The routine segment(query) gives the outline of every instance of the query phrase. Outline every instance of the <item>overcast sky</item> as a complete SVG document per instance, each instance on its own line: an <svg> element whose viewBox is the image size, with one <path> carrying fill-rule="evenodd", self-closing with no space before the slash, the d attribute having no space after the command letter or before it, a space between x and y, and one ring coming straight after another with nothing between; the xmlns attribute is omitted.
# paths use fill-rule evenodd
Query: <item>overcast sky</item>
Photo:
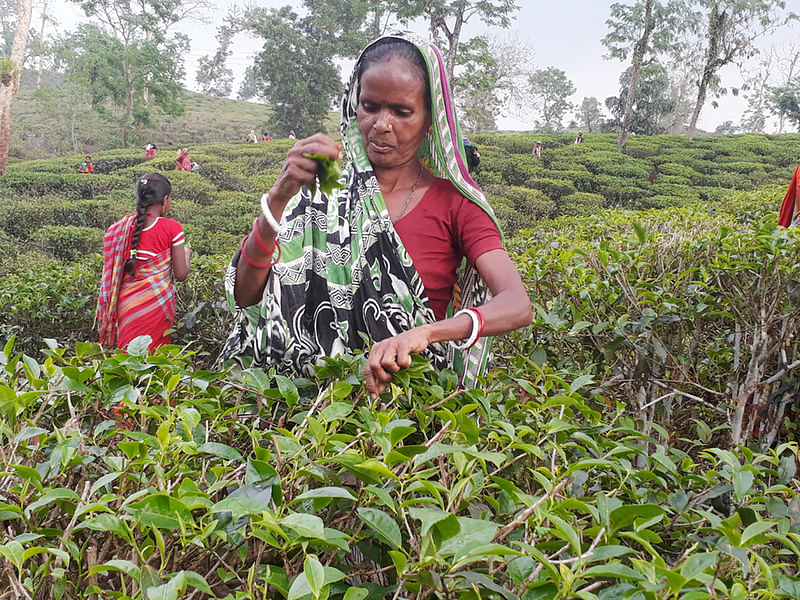
<svg viewBox="0 0 800 600"><path fill-rule="evenodd" d="M605 22L609 15L610 2L599 0L560 0L556 2L544 2L540 0L516 0L520 7L510 31L519 41L528 45L533 51L530 60L535 68L555 67L564 71L578 90L570 101L577 104L586 96L595 96L602 102L607 97L618 94L618 77L626 66L620 62L603 59L605 50L600 41L607 32ZM220 23L232 1L216 2L217 8L209 24L187 23L180 29L191 37L191 50L187 58L187 75L186 88L195 89L194 76L197 59L216 50L216 25ZM714 109L707 100L698 125L703 129L713 131L722 121L731 120L738 123L746 106L743 98L728 95L719 99L719 108ZM257 41L238 36L229 65L236 75L235 91L245 67L251 64L253 55L259 50L260 45ZM59 3L54 15L61 31L73 28L82 14L72 3ZM795 22L772 39L761 41L763 47L785 44L787 40L800 41L800 23ZM532 129L534 117L514 116L498 119L498 125L505 129ZM742 83L738 67L730 66L722 71L723 85L736 87ZM488 32L486 27L478 21L470 21L462 34L462 40ZM285 0L261 0L253 3L262 6L282 6L289 3ZM787 10L800 14L800 0L787 0ZM411 28L425 34L425 24L420 21ZM505 31L497 29L491 32L507 36ZM35 14L32 26L39 28Z"/></svg>

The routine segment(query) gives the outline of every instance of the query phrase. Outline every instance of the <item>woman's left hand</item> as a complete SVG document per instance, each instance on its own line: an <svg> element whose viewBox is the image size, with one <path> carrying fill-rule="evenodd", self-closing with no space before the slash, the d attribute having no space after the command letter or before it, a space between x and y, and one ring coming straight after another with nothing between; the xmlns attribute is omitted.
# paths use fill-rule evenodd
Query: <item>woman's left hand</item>
<svg viewBox="0 0 800 600"><path fill-rule="evenodd" d="M412 365L411 354L423 352L431 342L429 335L429 326L420 326L373 344L365 369L365 382L367 390L371 397L375 398L387 388L387 384L393 380L393 374Z"/></svg>

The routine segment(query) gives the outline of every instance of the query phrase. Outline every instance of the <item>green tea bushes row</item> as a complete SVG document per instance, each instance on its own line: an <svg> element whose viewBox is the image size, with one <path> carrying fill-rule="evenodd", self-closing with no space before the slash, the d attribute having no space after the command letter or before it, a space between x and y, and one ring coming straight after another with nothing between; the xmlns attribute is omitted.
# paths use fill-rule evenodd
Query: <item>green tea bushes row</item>
<svg viewBox="0 0 800 600"><path fill-rule="evenodd" d="M98 253L102 254L104 230L90 227L80 227L69 225L53 225L40 228L34 233L32 241L42 250L58 258L68 261L74 261L90 255Z"/></svg>
<svg viewBox="0 0 800 600"><path fill-rule="evenodd" d="M43 347L45 338L56 338L70 343L93 339L92 324L99 286L99 275L102 269L102 258L98 255L92 255L85 260L73 262L47 260L46 256L41 256L25 270L5 274L0 292L0 331L7 337L16 335L18 346L32 353L36 353ZM14 260L23 260L22 255ZM82 238L74 242L81 243Z"/></svg>
<svg viewBox="0 0 800 600"><path fill-rule="evenodd" d="M135 197L131 200L129 191L121 192L125 200L118 200L113 192L110 196L99 196L93 199L83 200L61 199L57 196L47 200L35 198L9 198L0 207L0 229L23 240L29 239L34 231L42 227L54 225L67 226L105 228L125 214L130 213L135 206Z"/></svg>
<svg viewBox="0 0 800 600"><path fill-rule="evenodd" d="M133 166L145 162L144 152L138 149L118 150L105 151L94 154L92 163L95 174L108 174L120 169ZM86 155L74 155L55 158L42 159L18 163L12 167L10 171L48 172L61 174L70 173L76 173L79 166L84 159Z"/></svg>
<svg viewBox="0 0 800 600"><path fill-rule="evenodd" d="M16 259L20 251L20 241L0 228L0 276L4 276L8 272L8 268Z"/></svg>
<svg viewBox="0 0 800 600"><path fill-rule="evenodd" d="M224 341L232 329L232 315L224 291L224 274L237 247L233 250L225 253L221 252L215 255L195 255L192 260L192 268L188 278L176 287L176 320L173 337L175 343L189 347L195 355L193 362L196 367L211 367L215 364Z"/></svg>
<svg viewBox="0 0 800 600"><path fill-rule="evenodd" d="M193 251L206 255L214 255L224 257L223 260L229 262L238 249L245 234L232 233L224 231L206 230L205 225L210 221L206 220L201 220L198 224L192 223L188 223L184 225L185 232ZM250 227L252 224L252 217L250 220Z"/></svg>
<svg viewBox="0 0 800 600"><path fill-rule="evenodd" d="M82 161L82 157L75 165L61 157L54 159L50 158L37 160L10 162L7 169L7 173L20 172L20 171L31 172L44 172L60 174L76 173L77 169L77 165Z"/></svg>
<svg viewBox="0 0 800 600"><path fill-rule="evenodd" d="M651 422L658 414L670 429L696 406L711 407L730 429L734 444L756 439L769 446L782 431L782 415L789 405L783 395L797 388L796 377L791 371L800 349L797 345L800 310L792 291L800 271L795 255L800 249L800 238L795 231L776 227L774 211L760 219L748 218L748 209L755 217L766 203L774 207L780 200L780 196L750 194L739 215L693 207L643 213L604 213L590 230L577 219L559 221L522 241L521 270L536 303L535 344L553 363L588 370L609 398L622 399L637 416ZM624 222L628 231L619 231Z"/></svg>
<svg viewBox="0 0 800 600"><path fill-rule="evenodd" d="M113 175L74 173L59 174L46 172L36 172L18 171L6 173L0 180L0 192L4 197L17 195L38 198L45 201L52 196L80 199L90 199L114 189L126 188L130 185L126 178Z"/></svg>
<svg viewBox="0 0 800 600"><path fill-rule="evenodd" d="M40 352L49 337L72 342L94 340L97 335L93 327L94 313L102 270L102 231L88 228L73 228L57 226L39 230L33 250L13 245L14 240L0 233L0 273L4 277L0 298L0 332L7 337L16 334L18 348L33 355ZM189 278L177 286L176 318L174 339L177 343L190 344L199 355L198 364L209 366L214 362L230 327L230 312L224 295L223 274L239 243L230 237L233 250L217 256L204 256L198 252L193 257ZM209 241L200 236L201 246L211 244L225 234L215 234Z"/></svg>
<svg viewBox="0 0 800 600"><path fill-rule="evenodd" d="M380 401L367 400L361 380L363 358L330 359L309 379L292 380L259 370L220 372L193 369L191 351L172 346L148 357L142 346L128 354L101 352L95 344L76 344L73 351L51 339L43 361L21 354L8 342L0 353L0 448L8 459L2 482L0 552L9 567L0 572L0 587L37 599L111 597L177 599L190 597L361 600L408 597L453 600L496 598L543 600L642 598L766 600L792 597L798 571L796 444L783 444L773 452L708 447L710 428L699 420L684 447L657 443L614 403L603 412L591 376L519 359L492 373L482 389L459 391L454 372L435 372L421 360L402 372Z"/></svg>

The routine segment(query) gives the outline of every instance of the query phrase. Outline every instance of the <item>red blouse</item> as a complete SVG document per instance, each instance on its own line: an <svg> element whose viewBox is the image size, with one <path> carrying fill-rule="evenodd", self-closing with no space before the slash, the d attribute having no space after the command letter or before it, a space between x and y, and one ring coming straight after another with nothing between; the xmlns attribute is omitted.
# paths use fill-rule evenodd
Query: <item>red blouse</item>
<svg viewBox="0 0 800 600"><path fill-rule="evenodd" d="M147 260L169 248L176 246L183 245L185 241L183 229L180 223L172 219L163 217L159 217L149 226L141 230L137 251L137 259L142 260Z"/></svg>
<svg viewBox="0 0 800 600"><path fill-rule="evenodd" d="M414 263L415 267L421 278L437 320L444 320L457 278L456 271L464 257L474 266L478 257L488 251L503 248L502 239L495 224L482 208L463 196L449 180L439 179L428 188L420 203L395 223L395 228Z"/></svg>

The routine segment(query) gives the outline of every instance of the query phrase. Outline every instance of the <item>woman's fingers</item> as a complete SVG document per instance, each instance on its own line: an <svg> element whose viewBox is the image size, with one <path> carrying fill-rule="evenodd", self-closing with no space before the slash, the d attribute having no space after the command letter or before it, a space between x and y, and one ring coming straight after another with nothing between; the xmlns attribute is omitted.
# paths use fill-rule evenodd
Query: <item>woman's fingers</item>
<svg viewBox="0 0 800 600"><path fill-rule="evenodd" d="M289 151L277 180L270 193L271 201L285 204L293 196L299 191L302 186L311 184L315 181L318 165L317 161L307 156L320 154L330 157L334 160L340 160L342 156L342 145L324 134L318 133L313 136L297 141Z"/></svg>
<svg viewBox="0 0 800 600"><path fill-rule="evenodd" d="M373 398L384 391L388 383L392 381L394 373L411 366L412 360L412 353L421 352L428 346L427 338L421 333L415 329L384 340L375 344L370 353L365 369L365 384L368 392Z"/></svg>

